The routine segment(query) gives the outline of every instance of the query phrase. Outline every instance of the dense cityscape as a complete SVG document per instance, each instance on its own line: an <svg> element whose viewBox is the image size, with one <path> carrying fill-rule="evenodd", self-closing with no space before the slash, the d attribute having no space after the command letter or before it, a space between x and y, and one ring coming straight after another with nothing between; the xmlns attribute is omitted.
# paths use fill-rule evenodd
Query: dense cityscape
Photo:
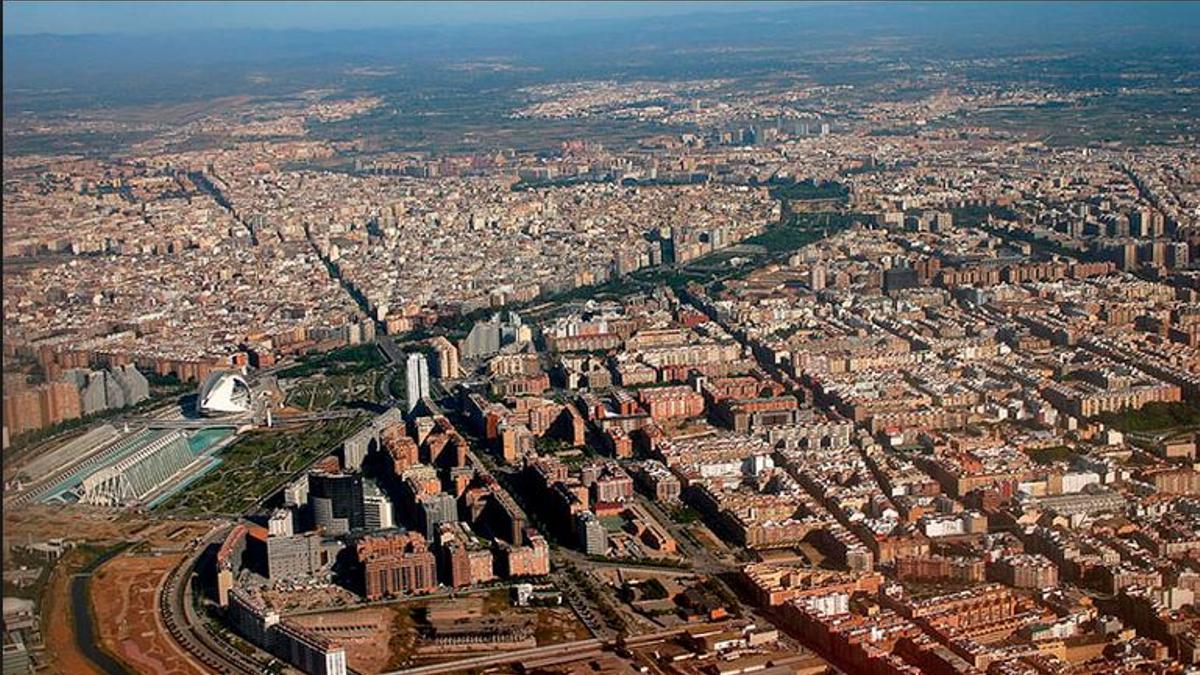
<svg viewBox="0 0 1200 675"><path fill-rule="evenodd" d="M613 5L608 19L413 29L406 41L369 31L187 33L136 81L121 73L149 47L121 35L6 33L3 236L4 673L545 673L987 675L1184 674L1200 666L1200 151L1200 5L703 4ZM597 12L597 6L548 3L546 11ZM30 21L37 3L6 3Z"/></svg>

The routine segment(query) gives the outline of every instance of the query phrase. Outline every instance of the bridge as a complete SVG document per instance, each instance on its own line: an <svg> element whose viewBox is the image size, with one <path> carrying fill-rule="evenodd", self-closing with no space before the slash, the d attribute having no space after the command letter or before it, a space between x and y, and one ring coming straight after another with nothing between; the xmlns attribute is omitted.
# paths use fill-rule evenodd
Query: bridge
<svg viewBox="0 0 1200 675"><path fill-rule="evenodd" d="M240 428L253 423L249 416L235 416L237 417L213 418L189 418L171 419L135 418L128 420L129 427L145 427L150 429L173 430L177 429L190 430L197 430L213 428Z"/></svg>
<svg viewBox="0 0 1200 675"><path fill-rule="evenodd" d="M170 418L142 417L128 418L122 421L132 427L145 427L151 429L176 429L197 430L201 429L255 426L263 426L263 416L249 413L217 417ZM355 417L364 414L364 411L356 409L337 409L333 410L291 414L272 414L272 425L311 422Z"/></svg>

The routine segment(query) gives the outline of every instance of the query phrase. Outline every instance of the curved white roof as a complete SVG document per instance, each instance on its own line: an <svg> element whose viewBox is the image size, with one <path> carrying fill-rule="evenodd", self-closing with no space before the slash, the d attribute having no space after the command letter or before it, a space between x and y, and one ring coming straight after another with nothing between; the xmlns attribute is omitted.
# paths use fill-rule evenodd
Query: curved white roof
<svg viewBox="0 0 1200 675"><path fill-rule="evenodd" d="M203 414L227 414L248 412L251 405L251 394L249 386L245 380L239 373L229 371L211 373L199 389L197 403L199 412Z"/></svg>

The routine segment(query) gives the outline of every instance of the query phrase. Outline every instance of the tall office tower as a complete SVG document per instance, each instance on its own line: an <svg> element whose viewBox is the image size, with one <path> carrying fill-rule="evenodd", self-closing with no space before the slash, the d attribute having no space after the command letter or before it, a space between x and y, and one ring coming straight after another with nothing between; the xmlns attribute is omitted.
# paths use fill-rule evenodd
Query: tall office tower
<svg viewBox="0 0 1200 675"><path fill-rule="evenodd" d="M417 353L408 354L406 365L407 403L409 413L415 408L420 399L429 395L429 379L427 362L423 354Z"/></svg>
<svg viewBox="0 0 1200 675"><path fill-rule="evenodd" d="M588 555L603 555L607 553L608 544L606 531L595 514L585 511L576 515L576 524L579 540L579 548Z"/></svg>
<svg viewBox="0 0 1200 675"><path fill-rule="evenodd" d="M309 476L309 491L308 498L316 525L323 528L326 534L334 536L365 528L365 513L362 475L355 473L348 474L338 473L312 472Z"/></svg>
<svg viewBox="0 0 1200 675"><path fill-rule="evenodd" d="M395 528L395 522L393 514L393 507L391 502L384 494L366 494L364 498L365 520L366 528L372 530Z"/></svg>

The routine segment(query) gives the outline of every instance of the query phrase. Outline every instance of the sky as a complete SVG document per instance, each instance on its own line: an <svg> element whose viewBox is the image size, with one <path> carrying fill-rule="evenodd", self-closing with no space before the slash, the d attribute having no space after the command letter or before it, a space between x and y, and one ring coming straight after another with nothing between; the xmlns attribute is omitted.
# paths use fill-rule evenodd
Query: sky
<svg viewBox="0 0 1200 675"><path fill-rule="evenodd" d="M332 30L434 25L627 18L733 11L795 9L797 2L666 2L662 1L550 2L294 2L290 1L216 2L121 2L4 0L3 35L54 34L159 33L186 30L235 29L279 29Z"/></svg>

